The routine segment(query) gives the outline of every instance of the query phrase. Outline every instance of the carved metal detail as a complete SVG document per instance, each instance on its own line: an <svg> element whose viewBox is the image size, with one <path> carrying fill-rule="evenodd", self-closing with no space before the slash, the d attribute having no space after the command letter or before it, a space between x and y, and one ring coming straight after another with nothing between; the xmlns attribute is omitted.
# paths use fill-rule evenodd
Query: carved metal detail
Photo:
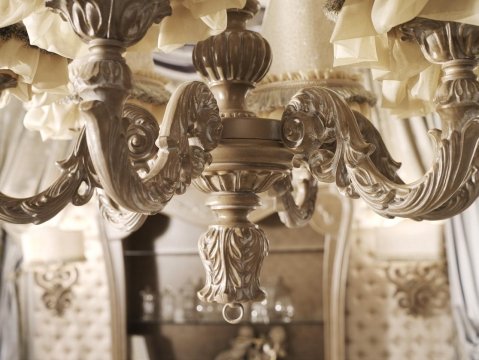
<svg viewBox="0 0 479 360"><path fill-rule="evenodd" d="M90 155L102 185L109 197L123 209L143 214L149 214L159 212L175 193L183 193L193 178L199 175L210 159L208 152L216 146L221 132L221 124L215 99L207 87L199 82L182 85L172 96L156 140L157 152L153 154L154 147L151 136L155 137L152 115L142 108L129 106L124 109L124 103L132 87L131 72L122 55L125 48L140 40L153 22L157 22L171 13L168 0L137 0L133 1L119 0L100 1L90 0L79 2L71 0L48 0L47 6L56 10L69 20L75 31L89 46L89 54L81 59L75 59L70 67L70 81L82 100L81 105L86 117L86 130ZM132 118L125 127L124 117Z"/></svg>
<svg viewBox="0 0 479 360"><path fill-rule="evenodd" d="M447 277L446 267L444 263L417 263L413 265L389 265L386 270L387 278L397 287L394 295L397 299L400 307L406 310L408 314L416 316L431 316L445 310L449 303L449 291Z"/></svg>
<svg viewBox="0 0 479 360"><path fill-rule="evenodd" d="M130 104L126 104L123 115L128 122L126 133L128 148L130 152L131 161L133 168L141 174L142 173L147 174L150 170L149 163L157 157L158 147L155 143L160 129L159 125L155 118L149 113L147 113L141 108L135 105Z"/></svg>
<svg viewBox="0 0 479 360"><path fill-rule="evenodd" d="M265 76L271 64L272 55L268 42L258 33L245 29L246 21L259 11L259 3L255 1L248 1L243 9L235 9L230 11L227 29L222 33L199 42L196 46L193 53L193 62L196 69L203 77L207 78L210 87L217 99L223 117L254 117L254 114L246 109L245 100L246 93L259 81ZM229 92L228 96L220 96L225 92Z"/></svg>
<svg viewBox="0 0 479 360"><path fill-rule="evenodd" d="M435 101L438 105L439 109L460 104L462 109L469 104L476 108L479 100L479 84L473 70L477 64L479 33L478 28L472 25L453 22L446 22L417 18L398 27L406 38L415 41L419 44L424 55L430 62L442 65L444 73L441 86L437 89ZM456 121L460 121L464 114L456 114Z"/></svg>
<svg viewBox="0 0 479 360"><path fill-rule="evenodd" d="M272 171L248 169L249 170L223 171L216 172L208 171L201 175L195 182L196 187L207 193L214 192L249 192L260 193L265 191L271 187L274 183L285 176L283 172L277 171L279 172Z"/></svg>
<svg viewBox="0 0 479 360"><path fill-rule="evenodd" d="M432 130L431 135L436 151L432 167L423 178L406 186L396 175L399 164L392 160L378 133L366 118L349 110L348 106L331 90L316 88L304 89L295 96L283 114L283 136L285 144L305 157L313 174L318 180L330 182L335 181L338 187L349 196L362 198L381 215L410 217L417 219L440 219L457 214L470 205L479 194L477 156L479 129L478 83L472 69L477 62L478 48L473 40L479 35L479 28L468 25L417 19L403 26L402 30L418 41L429 60L443 64L444 74L436 98L442 121L442 131Z"/></svg>
<svg viewBox="0 0 479 360"><path fill-rule="evenodd" d="M142 226L146 219L147 215L131 212L127 210L122 208L104 193L105 192L97 188L97 194L100 213L104 219L108 221L112 226L121 231L125 233L130 233L137 230Z"/></svg>
<svg viewBox="0 0 479 360"><path fill-rule="evenodd" d="M141 39L153 23L158 23L166 16L171 15L171 9L169 0L87 0L80 1L69 0L45 0L46 6L60 13L63 17L69 21L77 34L86 42L98 39L107 39L120 41L125 48L132 45Z"/></svg>
<svg viewBox="0 0 479 360"><path fill-rule="evenodd" d="M250 222L247 217L248 213L259 205L259 197L252 192L239 192L235 193L221 193L211 196L208 204L217 215L218 224L210 226L208 230L199 240L199 251L206 273L206 284L198 293L199 298L204 301L215 302L226 304L223 313L226 321L235 323L242 319L243 311L242 303L253 301L260 301L265 298L265 294L260 287L259 278L263 260L268 251L268 241L263 231L256 225ZM239 309L240 313L236 318L228 314L228 308Z"/></svg>
<svg viewBox="0 0 479 360"><path fill-rule="evenodd" d="M263 258L267 255L268 243L264 232L255 225L234 227L215 225L210 227L207 233L200 239L199 250L207 273L207 278L205 287L199 291L198 296L204 301L214 301L225 304L235 302L260 301L265 298L265 293L259 288L259 273Z"/></svg>
<svg viewBox="0 0 479 360"><path fill-rule="evenodd" d="M441 139L442 131L436 130L431 133L436 149L436 156L431 170L420 180L405 186L395 173L400 165L392 160L378 133L365 117L357 113L353 113L339 96L328 89L315 88L302 90L292 101L283 115L283 131L285 144L304 156L307 160L311 171L318 180L330 182L335 181L338 187L349 196L362 198L378 213L385 216L399 216L420 219L439 219L453 215L465 209L478 196L477 181L477 148L479 144L479 118L474 114L468 118L460 131L452 130Z"/></svg>
<svg viewBox="0 0 479 360"><path fill-rule="evenodd" d="M310 220L314 214L316 201L317 189L317 184L315 179L303 179L297 184L298 192L303 198L299 205L295 201L293 182L291 177L287 178L284 178L274 183L273 187L276 199L276 209L281 220L287 227L298 227L306 225Z"/></svg>
<svg viewBox="0 0 479 360"><path fill-rule="evenodd" d="M25 198L12 198L0 192L0 219L8 222L21 224L32 223L38 224L46 221L52 218L66 206L70 202L78 206L86 204L91 198L94 192L95 187L100 187L99 183L96 177L95 172L88 156L88 151L84 132L82 132L75 148L72 154L68 159L59 163L62 173L58 179L48 188L40 193L31 197Z"/></svg>
<svg viewBox="0 0 479 360"><path fill-rule="evenodd" d="M317 87L304 89L294 97L284 112L282 122L258 118L246 107L245 96L266 74L271 62L271 49L261 35L246 30L246 22L259 8L258 0L247 0L244 9L228 9L228 26L225 32L199 43L194 52L194 64L210 86L197 82L181 85L171 98L159 129L151 114L139 107L124 105L132 89L132 74L122 55L125 49L142 38L150 26L171 13L168 0L46 0L46 6L60 13L88 46L89 54L70 63L70 80L84 112L86 127L72 156L61 164L64 173L50 188L38 195L27 199L16 199L0 194L0 219L16 223L41 222L52 217L70 201L77 205L84 204L100 184L106 195L100 198L105 216L113 221L127 222L132 229L148 214L159 212L174 194L182 194L195 177L197 186L204 191L213 193L209 204L219 218L199 243L207 275L207 284L200 294L205 300L226 302L230 309L241 308L240 303L260 299L265 296L259 287L260 266L267 251L267 241L262 230L247 220L247 214L260 203L256 194L274 187L284 209L279 212L285 222L294 225L306 222L314 207L314 180L304 184L307 195L303 205L294 203L289 175L293 164L293 153L308 166L312 175L319 181L334 182L346 195L363 198L377 212L385 216L401 216L419 219L439 219L455 215L470 205L479 194L478 150L479 142L479 85L472 70L477 64L479 29L471 25L416 19L400 27L407 38L417 41L430 61L442 64L444 74L436 99L443 129L430 132L437 152L432 167L421 180L405 185L397 175L399 164L391 158L377 130L365 117L352 111L335 91ZM6 86L13 86L12 79L7 79Z"/></svg>
<svg viewBox="0 0 479 360"><path fill-rule="evenodd" d="M34 274L34 282L43 289L44 293L42 296L42 300L46 308L54 312L58 316L62 316L67 308L71 305L73 298L72 287L78 282L79 276L79 272L75 265L71 264L66 265L48 265L44 271L37 270Z"/></svg>
<svg viewBox="0 0 479 360"><path fill-rule="evenodd" d="M145 214L159 212L175 193L183 193L194 177L198 176L211 159L208 152L215 147L220 135L222 127L214 97L204 83L194 82L181 85L172 96L167 108L156 143L159 149L154 157L151 153L151 145L146 152L146 159L151 160L150 172L140 177L131 163L133 152L127 147L128 139L127 129L118 122L105 102L97 101L91 103L87 112L91 115L87 124L87 132L95 141L95 145L90 145L90 154L98 172L105 190L114 201L127 210ZM146 120L152 116L145 110L135 106L135 115ZM189 145L189 139L196 144Z"/></svg>

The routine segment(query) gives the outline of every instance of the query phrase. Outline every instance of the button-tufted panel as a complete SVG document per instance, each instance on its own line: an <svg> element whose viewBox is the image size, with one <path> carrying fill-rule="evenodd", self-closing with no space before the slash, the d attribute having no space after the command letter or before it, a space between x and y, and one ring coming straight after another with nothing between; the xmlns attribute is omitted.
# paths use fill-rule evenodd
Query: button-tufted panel
<svg viewBox="0 0 479 360"><path fill-rule="evenodd" d="M399 305L395 284L391 282L386 274L386 269L393 263L395 267L410 266L411 262L386 261L378 259L376 255L376 239L374 231L364 230L354 235L352 241L346 293L346 360L451 360L455 359L453 343L454 339L453 323L448 306L431 316L415 316L408 314L407 310Z"/></svg>
<svg viewBox="0 0 479 360"><path fill-rule="evenodd" d="M73 293L71 306L66 308L62 316L55 315L52 311L47 309L42 301L43 289L34 285L31 294L30 335L30 359L35 360L107 360L112 358L111 349L110 305L107 279L101 244L96 235L90 231L85 236L85 253L86 261L76 263L79 273L78 281L72 288Z"/></svg>

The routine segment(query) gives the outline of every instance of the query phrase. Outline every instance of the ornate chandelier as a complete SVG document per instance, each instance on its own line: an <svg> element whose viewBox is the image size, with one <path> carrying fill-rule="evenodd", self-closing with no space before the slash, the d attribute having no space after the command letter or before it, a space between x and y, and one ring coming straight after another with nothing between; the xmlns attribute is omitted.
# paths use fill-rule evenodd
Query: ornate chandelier
<svg viewBox="0 0 479 360"><path fill-rule="evenodd" d="M194 66L206 81L182 84L172 96L161 124L143 107L126 103L132 86L130 70L122 55L126 48L140 41L153 23L158 23L171 12L168 0L82 0L47 0L45 4L67 20L89 49L87 56L75 59L70 65L70 80L87 121L71 156L60 165L64 173L48 189L30 198L19 200L0 193L0 219L14 223L41 223L53 217L69 203L81 206L90 200L96 189L99 193L103 215L111 221L133 230L147 215L160 212L174 195L184 193L191 183L210 196L207 205L217 214L217 220L199 240L199 250L206 272L206 285L197 295L204 301L224 303L223 316L232 324L241 320L244 302L260 301L266 297L259 284L260 268L268 250L268 240L260 228L248 220L248 214L260 204L259 193L272 191L280 205L279 216L288 227L306 225L314 212L317 182L334 182L345 196L361 198L382 216L434 220L453 216L464 210L477 198L479 190L477 168L479 85L473 70L477 64L479 32L477 27L465 24L417 18L398 27L405 41L418 42L428 62L442 65L443 76L435 98L436 110L441 115L442 129L432 131L435 153L433 166L420 180L406 185L397 175L399 164L391 158L379 133L365 116L351 109L337 92L328 88L312 87L303 89L292 98L279 121L257 117L246 105L246 95L267 74L271 61L271 50L266 40L258 33L246 30L245 24L260 9L257 0L248 0L243 9L228 9L227 30L198 43L193 54ZM304 198L300 205L295 202L292 169L300 166L307 168L312 176L302 183ZM15 75L5 70L0 75L0 90L16 86Z"/></svg>

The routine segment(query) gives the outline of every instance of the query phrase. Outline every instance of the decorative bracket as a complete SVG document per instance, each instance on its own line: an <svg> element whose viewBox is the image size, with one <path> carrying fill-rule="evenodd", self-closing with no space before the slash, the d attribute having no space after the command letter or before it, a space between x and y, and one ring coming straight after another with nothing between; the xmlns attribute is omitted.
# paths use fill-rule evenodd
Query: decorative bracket
<svg viewBox="0 0 479 360"><path fill-rule="evenodd" d="M403 266L402 264L394 265L389 265L386 270L387 277L396 287L395 296L398 300L399 307L405 309L408 314L415 316L430 316L445 309L449 302L449 292L447 278L446 267L444 263L429 263L427 264L418 262L412 265Z"/></svg>
<svg viewBox="0 0 479 360"><path fill-rule="evenodd" d="M37 270L34 273L34 282L45 291L42 296L42 300L46 308L54 312L58 316L62 316L67 308L70 307L73 299L72 287L78 282L79 276L79 272L76 266L72 264L63 264L59 265L48 265L43 271Z"/></svg>

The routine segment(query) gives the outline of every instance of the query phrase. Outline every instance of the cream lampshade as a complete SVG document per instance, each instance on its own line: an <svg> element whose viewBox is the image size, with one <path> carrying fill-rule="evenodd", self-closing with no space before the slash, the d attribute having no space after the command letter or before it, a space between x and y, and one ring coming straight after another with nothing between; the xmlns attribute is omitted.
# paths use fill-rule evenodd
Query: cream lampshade
<svg viewBox="0 0 479 360"><path fill-rule="evenodd" d="M297 0L276 0L270 2L265 13L261 33L270 45L273 55L272 63L269 74L257 87L252 93L248 100L251 108L262 116L272 118L278 118L282 112L284 107L295 93L302 88L313 86L328 86L337 91L354 108L362 112L367 112L369 106L374 104L375 100L374 96L365 90L359 82L361 76L351 71L333 69L333 47L329 41L335 24L325 16L322 10L321 3L315 0L303 0L299 7Z"/></svg>
<svg viewBox="0 0 479 360"><path fill-rule="evenodd" d="M297 0L275 0L270 2L265 14L261 32L272 48L273 58L269 75L280 75L290 72L297 72L301 70L326 69L333 67L333 47L329 42L329 38L335 24L326 18L318 1L308 1L302 0L300 6Z"/></svg>
<svg viewBox="0 0 479 360"><path fill-rule="evenodd" d="M21 236L21 240L24 259L24 265L27 267L52 263L79 261L85 260L84 250L83 231L62 230L58 228L49 226L31 228Z"/></svg>

